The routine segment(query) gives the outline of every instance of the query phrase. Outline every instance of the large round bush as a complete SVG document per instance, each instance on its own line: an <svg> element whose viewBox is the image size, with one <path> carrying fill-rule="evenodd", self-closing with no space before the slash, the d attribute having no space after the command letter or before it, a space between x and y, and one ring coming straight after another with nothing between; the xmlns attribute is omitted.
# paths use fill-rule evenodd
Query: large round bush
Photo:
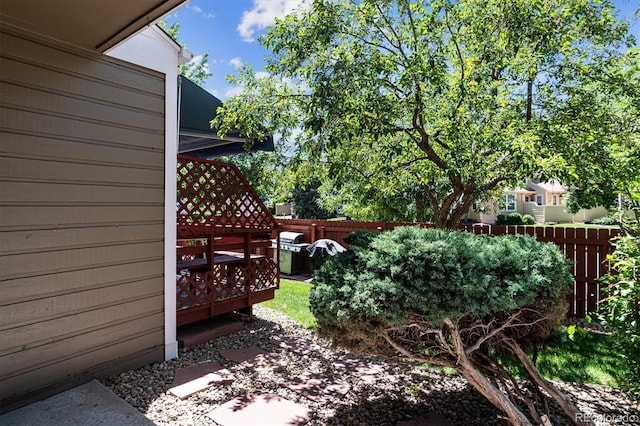
<svg viewBox="0 0 640 426"><path fill-rule="evenodd" d="M412 316L418 315L434 327L440 326L446 317L456 321L464 317L484 317L529 306L548 313L556 321L560 321L566 312L565 296L572 281L567 260L553 244L536 242L533 238L522 236L490 236L415 227L401 227L389 232L359 235L352 239L349 250L328 260L315 275L316 283L311 292L311 308L318 321L320 332L329 335L353 333L352 339L375 339L375 330L403 324Z"/></svg>

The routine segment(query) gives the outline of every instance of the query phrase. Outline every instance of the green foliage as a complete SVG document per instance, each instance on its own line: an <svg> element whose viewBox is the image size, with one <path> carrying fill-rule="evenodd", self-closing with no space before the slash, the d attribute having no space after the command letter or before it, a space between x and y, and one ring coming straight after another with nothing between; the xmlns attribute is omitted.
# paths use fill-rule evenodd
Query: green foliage
<svg viewBox="0 0 640 426"><path fill-rule="evenodd" d="M510 213L507 217L507 224L512 225L522 225L523 223L523 219L521 214L516 212L512 212L514 213Z"/></svg>
<svg viewBox="0 0 640 426"><path fill-rule="evenodd" d="M619 193L630 198L640 185L640 48L636 47L627 50L624 55L613 57L597 66L601 77L586 84L572 89L572 99L560 97L551 107L558 119L548 124L545 138L569 137L567 144L558 146L557 154L566 159L567 166L558 170L559 179L572 188L566 203L567 210L575 214L579 209L599 206L610 207ZM578 121L567 122L569 117Z"/></svg>
<svg viewBox="0 0 640 426"><path fill-rule="evenodd" d="M206 79L207 79L213 75L209 70L208 63L208 53L206 53L184 64L180 64L178 67L179 74L187 78L199 86L204 87ZM176 22L169 26L168 27L166 21L161 20L156 24L161 28L172 38L183 47L186 48L186 45L179 40L179 36L180 24Z"/></svg>
<svg viewBox="0 0 640 426"><path fill-rule="evenodd" d="M596 225L600 225L615 226L619 224L619 220L614 216L604 216L596 218L595 218L590 221L590 223Z"/></svg>
<svg viewBox="0 0 640 426"><path fill-rule="evenodd" d="M284 202L289 191L287 184L287 179L283 178L283 163L284 159L280 154L280 147L276 144L274 152L257 151L240 154L227 157L221 157L219 161L232 163L237 166L247 180L263 201L268 201L272 209L276 202Z"/></svg>
<svg viewBox="0 0 640 426"><path fill-rule="evenodd" d="M266 69L271 78L259 78L247 67L230 80L244 87L244 93L228 100L217 116L217 127L223 132L238 127L256 141L268 133L295 138L295 152L328 177L323 186L333 185L332 197L340 198L352 217L403 220L431 220L439 227L454 227L474 202L487 200L505 185L515 186L522 177L558 178L579 188L590 184L589 176L599 176L602 183L616 173L630 173L614 161L623 158L630 135L637 131L638 111L633 101L638 92L637 62L626 22L617 22L610 1L562 0L558 2L478 0L412 2L405 0L379 2L316 0L308 7L277 22L260 42L271 52ZM639 160L625 160L627 166Z"/></svg>
<svg viewBox="0 0 640 426"><path fill-rule="evenodd" d="M297 185L292 192L292 208L294 217L301 219L327 219L332 214L319 205L319 194L318 189L320 186L320 182L314 179L304 186Z"/></svg>
<svg viewBox="0 0 640 426"><path fill-rule="evenodd" d="M640 253L640 227L637 223L629 228L635 232L620 236L614 240L615 251L606 257L611 264L615 272L611 273L604 277L602 281L607 285L604 290L606 297L600 304L598 318L603 325L610 327L617 341L617 345L620 351L624 355L629 366L629 374L624 379L626 384L633 390L640 393Z"/></svg>
<svg viewBox="0 0 640 426"><path fill-rule="evenodd" d="M522 216L522 221L524 225L535 225L536 222L534 217L532 215L526 214Z"/></svg>
<svg viewBox="0 0 640 426"><path fill-rule="evenodd" d="M527 237L502 236L496 237L413 227L403 227L366 238L359 236L347 251L329 259L315 275L316 284L310 295L311 308L322 330L330 334L333 330L359 326L372 331L384 327L401 324L412 314L418 314L437 327L448 317L455 321L464 316L479 316L518 309L525 306L539 306L546 310L558 310L560 317L566 312L565 296L572 281L567 261L553 244L544 244Z"/></svg>
<svg viewBox="0 0 640 426"><path fill-rule="evenodd" d="M523 225L524 223L523 217L520 213L512 212L505 216L501 214L497 216L496 224L501 225ZM535 218L532 222L535 223ZM532 219L534 218L530 216Z"/></svg>

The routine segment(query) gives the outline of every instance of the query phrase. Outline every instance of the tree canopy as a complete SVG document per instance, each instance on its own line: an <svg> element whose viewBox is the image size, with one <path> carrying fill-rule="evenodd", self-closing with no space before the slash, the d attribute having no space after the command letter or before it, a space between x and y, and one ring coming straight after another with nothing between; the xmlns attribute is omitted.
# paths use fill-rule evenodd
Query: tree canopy
<svg viewBox="0 0 640 426"><path fill-rule="evenodd" d="M419 2L382 0L342 1L314 0L309 8L291 14L271 28L261 42L271 53L266 68L271 77L258 79L249 67L231 80L246 87L243 93L226 101L215 122L222 132L239 127L256 140L267 132L290 136L295 128L297 153L312 162L327 178L323 183L355 204L368 205L393 217L406 220L407 205L415 212L413 219L430 219L439 227L454 227L474 202L489 199L506 185L514 186L527 178L560 178L570 184L581 180L583 162L570 164L579 152L592 157L613 139L628 135L620 120L629 120L630 112L621 109L618 99L631 96L620 89L601 88L619 82L620 78L605 78L630 71L620 66L632 41L626 23L616 19L611 2L591 0L509 1L465 0L427 0ZM613 131L603 139L603 128Z"/></svg>
<svg viewBox="0 0 640 426"><path fill-rule="evenodd" d="M189 79L199 86L204 87L206 79L212 76L212 74L209 70L208 63L208 53L196 57L187 63L179 65L179 74ZM186 48L186 45L179 40L180 23L174 23L168 27L166 22L161 20L158 24L169 36L182 46Z"/></svg>

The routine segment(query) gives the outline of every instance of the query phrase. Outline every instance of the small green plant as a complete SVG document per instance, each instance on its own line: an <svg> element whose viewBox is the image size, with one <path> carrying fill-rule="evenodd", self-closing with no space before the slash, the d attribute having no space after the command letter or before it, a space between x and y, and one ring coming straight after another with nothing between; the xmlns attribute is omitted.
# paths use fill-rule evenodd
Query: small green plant
<svg viewBox="0 0 640 426"><path fill-rule="evenodd" d="M415 397L416 396L420 393L420 389L418 385L414 383L415 384L412 384L409 390L410 394Z"/></svg>
<svg viewBox="0 0 640 426"><path fill-rule="evenodd" d="M591 220L591 224L598 225L616 226L620 223L619 222L617 218L613 216L604 216L596 218L595 218Z"/></svg>
<svg viewBox="0 0 640 426"><path fill-rule="evenodd" d="M523 217L520 213L516 212L512 212L507 215L501 214L497 215L496 224L501 225L524 225ZM534 221L535 224L535 218Z"/></svg>
<svg viewBox="0 0 640 426"><path fill-rule="evenodd" d="M516 212L514 212L507 215L507 224L510 225L522 225L523 223L523 218L521 214Z"/></svg>
<svg viewBox="0 0 640 426"><path fill-rule="evenodd" d="M522 216L522 221L524 225L533 225L536 223L535 219L532 215L526 214Z"/></svg>

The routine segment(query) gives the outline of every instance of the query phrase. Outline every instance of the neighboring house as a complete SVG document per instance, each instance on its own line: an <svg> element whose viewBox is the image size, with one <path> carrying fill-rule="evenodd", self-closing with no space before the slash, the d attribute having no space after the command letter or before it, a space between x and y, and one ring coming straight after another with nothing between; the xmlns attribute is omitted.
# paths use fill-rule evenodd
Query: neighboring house
<svg viewBox="0 0 640 426"><path fill-rule="evenodd" d="M133 60L143 66L103 54L126 40L136 43L131 37L185 2L184 0L80 1L3 0L0 6L0 316L0 411L5 412L88 381L177 356L175 321L175 215L177 132L176 72L180 47L170 43L153 27L148 28L144 49L138 49Z"/></svg>
<svg viewBox="0 0 640 426"><path fill-rule="evenodd" d="M533 216L537 223L583 223L608 214L608 210L602 206L590 209L583 209L573 215L565 210L565 201L568 194L566 187L556 181L547 182L527 181L525 188L505 189L502 194L502 198L499 206L489 206L485 205L475 206L467 213L467 219L487 223L495 223L498 215L507 215L511 213L527 214Z"/></svg>

